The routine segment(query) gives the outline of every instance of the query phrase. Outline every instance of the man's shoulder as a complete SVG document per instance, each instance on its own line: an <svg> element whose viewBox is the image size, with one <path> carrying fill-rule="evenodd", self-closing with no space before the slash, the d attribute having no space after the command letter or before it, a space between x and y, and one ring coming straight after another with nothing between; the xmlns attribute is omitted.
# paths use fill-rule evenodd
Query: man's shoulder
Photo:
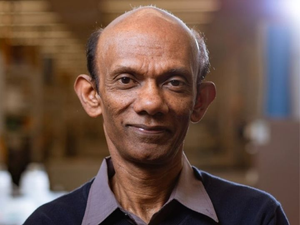
<svg viewBox="0 0 300 225"><path fill-rule="evenodd" d="M24 224L31 224L29 225L36 224L81 224L82 219L85 211L87 200L90 188L93 180L86 183L80 187L75 190L56 199L52 201L41 206L33 212L31 216L28 218Z"/></svg>
<svg viewBox="0 0 300 225"><path fill-rule="evenodd" d="M266 200L273 201L277 202L277 200L270 194L264 191L250 186L237 183L227 180L204 171L202 171L194 167L194 173L195 171L197 177L201 180L206 190L209 194L210 195L214 196L214 195L218 196L218 198L221 196L233 198L235 197L239 199L251 199L251 201L255 200L257 198L261 201ZM234 194L233 196L230 194Z"/></svg>
<svg viewBox="0 0 300 225"><path fill-rule="evenodd" d="M220 221L226 221L232 224L236 224L240 221L244 222L240 224L288 224L286 217L280 204L271 194L253 187L229 181L200 170L194 167L194 171L196 175L202 182L213 204Z"/></svg>

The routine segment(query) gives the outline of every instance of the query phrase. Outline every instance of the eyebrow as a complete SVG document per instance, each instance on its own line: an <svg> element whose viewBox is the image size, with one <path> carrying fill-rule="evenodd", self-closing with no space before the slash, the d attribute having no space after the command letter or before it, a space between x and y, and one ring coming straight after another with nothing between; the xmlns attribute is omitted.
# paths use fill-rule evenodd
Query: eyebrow
<svg viewBox="0 0 300 225"><path fill-rule="evenodd" d="M188 80L188 76L191 75L191 71L183 67L180 67L176 68L172 68L167 70L162 73L161 72L162 77L169 77L176 76L180 76ZM138 76L143 75L135 69L131 67L125 66L119 66L119 67L113 70L113 76L118 75L122 73L130 73L130 74Z"/></svg>
<svg viewBox="0 0 300 225"><path fill-rule="evenodd" d="M180 75L178 76L186 77L191 74L191 72L185 68L173 68L169 70L168 70L163 73L163 75L170 76L170 77L173 76Z"/></svg>
<svg viewBox="0 0 300 225"><path fill-rule="evenodd" d="M112 74L115 76L116 75L118 75L122 73L129 73L135 75L140 74L136 71L138 70L133 69L132 67L122 66L118 66L117 68L113 70Z"/></svg>

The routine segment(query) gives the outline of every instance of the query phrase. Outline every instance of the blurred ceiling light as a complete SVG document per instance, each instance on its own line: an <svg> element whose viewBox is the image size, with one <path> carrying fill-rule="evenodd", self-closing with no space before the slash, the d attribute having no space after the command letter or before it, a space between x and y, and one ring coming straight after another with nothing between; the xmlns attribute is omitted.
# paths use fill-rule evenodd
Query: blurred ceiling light
<svg viewBox="0 0 300 225"><path fill-rule="evenodd" d="M56 31L48 31L44 32L34 31L15 31L10 34L10 38L33 38L37 39L54 38L60 39L63 38L70 38L71 36L70 32ZM1 38L1 33L0 36Z"/></svg>
<svg viewBox="0 0 300 225"><path fill-rule="evenodd" d="M287 15L289 17L293 20L298 23L300 23L300 0L282 0L281 4L283 9Z"/></svg>
<svg viewBox="0 0 300 225"><path fill-rule="evenodd" d="M10 31L13 32L51 32L68 32L69 30L62 24L56 24L52 26L41 26L43 25L35 26L14 26L10 27ZM1 26L0 24L0 33L3 31L1 30L5 31L7 27L5 26Z"/></svg>
<svg viewBox="0 0 300 225"><path fill-rule="evenodd" d="M17 24L22 25L30 24L33 25L40 25L56 23L60 22L58 17L55 13L47 12L48 13L42 12L44 13L24 14L10 13L6 13L4 14L0 13L0 24L7 25L9 25L8 26Z"/></svg>
<svg viewBox="0 0 300 225"><path fill-rule="evenodd" d="M74 38L74 36L65 25L60 22L60 18L58 14L52 11L48 1L42 0L8 0L6 1L0 0L0 38L9 38L11 46L12 45L37 46L40 50L41 56L49 56L56 60L57 70L64 72L69 70L72 74L75 70L85 72L85 50L77 38Z"/></svg>
<svg viewBox="0 0 300 225"><path fill-rule="evenodd" d="M53 23L46 23L40 24L36 23L32 24L24 24L26 23L22 24L1 24L0 22L0 27L42 27L40 28L47 27L53 27L61 24Z"/></svg>
<svg viewBox="0 0 300 225"><path fill-rule="evenodd" d="M48 1L39 0L33 1L27 1L23 0L25 1L0 1L0 11L3 12L12 12L10 11L19 12L39 12L48 11L50 8Z"/></svg>
<svg viewBox="0 0 300 225"><path fill-rule="evenodd" d="M122 13L131 9L132 8L140 6L142 2L142 5L154 5L161 8L168 10L174 13L183 11L188 12L205 12L216 11L220 9L220 0L193 0L187 1L177 0L159 1L161 0L141 1L137 0L128 2L129 1L115 0L113 1L100 1L99 6L99 11L106 13Z"/></svg>
<svg viewBox="0 0 300 225"><path fill-rule="evenodd" d="M278 18L278 15L281 18L286 19L295 23L298 23L298 26L300 30L299 24L300 22L300 0L279 0L275 1L271 0L265 0L264 5L266 11L277 18Z"/></svg>

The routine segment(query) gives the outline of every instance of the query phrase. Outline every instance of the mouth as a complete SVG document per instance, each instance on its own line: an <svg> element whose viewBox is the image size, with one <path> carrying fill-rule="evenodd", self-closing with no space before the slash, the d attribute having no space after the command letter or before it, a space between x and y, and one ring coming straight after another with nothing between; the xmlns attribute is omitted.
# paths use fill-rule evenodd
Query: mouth
<svg viewBox="0 0 300 225"><path fill-rule="evenodd" d="M135 131L143 134L154 135L158 134L157 135L165 133L169 133L171 132L169 128L165 126L156 125L152 126L141 124L131 124L126 126L128 127L135 130Z"/></svg>

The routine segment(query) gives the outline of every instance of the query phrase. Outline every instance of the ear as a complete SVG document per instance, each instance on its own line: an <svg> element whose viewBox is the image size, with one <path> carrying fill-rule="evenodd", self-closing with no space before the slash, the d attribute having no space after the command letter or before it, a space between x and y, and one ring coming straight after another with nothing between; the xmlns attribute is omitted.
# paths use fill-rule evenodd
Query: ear
<svg viewBox="0 0 300 225"><path fill-rule="evenodd" d="M83 74L78 76L74 84L74 89L83 107L88 115L92 117L96 117L100 115L101 115L102 111L101 110L101 100L99 95L98 94L97 90L95 90L92 80L88 75Z"/></svg>
<svg viewBox="0 0 300 225"><path fill-rule="evenodd" d="M214 83L206 81L205 81L198 85L197 89L197 93L196 100L193 111L191 117L191 121L195 123L199 122L203 117L211 102L215 99L216 95L216 88Z"/></svg>

